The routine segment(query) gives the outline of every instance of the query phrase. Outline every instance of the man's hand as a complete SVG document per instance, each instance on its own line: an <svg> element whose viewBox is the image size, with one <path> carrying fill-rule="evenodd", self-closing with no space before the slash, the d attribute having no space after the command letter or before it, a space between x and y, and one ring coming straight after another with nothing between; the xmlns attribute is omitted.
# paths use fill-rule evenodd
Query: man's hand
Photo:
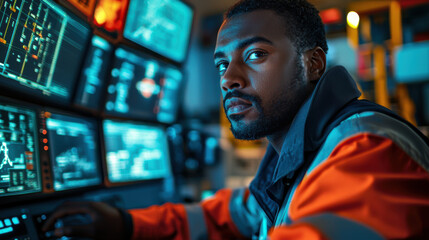
<svg viewBox="0 0 429 240"><path fill-rule="evenodd" d="M96 239L122 239L124 236L124 223L121 214L118 209L101 202L66 202L59 206L47 220L42 229L45 232L53 230L52 234L56 237L68 236L69 237L80 237ZM55 224L58 220L72 216L77 214L89 216L88 223L79 225L75 224L60 226L54 226L60 224Z"/></svg>

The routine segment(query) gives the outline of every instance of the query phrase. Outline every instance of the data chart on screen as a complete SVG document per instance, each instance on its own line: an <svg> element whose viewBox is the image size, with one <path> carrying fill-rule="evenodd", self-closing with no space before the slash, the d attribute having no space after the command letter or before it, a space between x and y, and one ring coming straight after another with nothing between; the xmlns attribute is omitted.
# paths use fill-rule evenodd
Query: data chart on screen
<svg viewBox="0 0 429 240"><path fill-rule="evenodd" d="M48 134L49 152L52 169L54 190L59 191L76 188L93 186L101 183L101 172L100 161L98 149L97 132L97 126L94 120L85 118L80 116L73 116L49 112L46 123Z"/></svg>
<svg viewBox="0 0 429 240"><path fill-rule="evenodd" d="M36 113L32 110L20 107L0 103L0 197L30 193L40 192L41 190L39 158L37 141L37 132Z"/></svg>
<svg viewBox="0 0 429 240"><path fill-rule="evenodd" d="M105 107L105 111L109 114L137 118L144 120L155 121L165 123L170 123L175 122L179 105L179 95L182 89L183 74L175 67L164 64L152 58L126 48L118 48L115 52L115 56L110 78L111 78L107 88L107 95Z"/></svg>
<svg viewBox="0 0 429 240"><path fill-rule="evenodd" d="M162 127L137 123L108 120L104 120L103 125L106 155L107 174L109 181L113 183L138 181L143 180L167 177L170 173L170 162L166 135L165 131Z"/></svg>
<svg viewBox="0 0 429 240"><path fill-rule="evenodd" d="M190 6L179 0L131 0L124 29L124 37L141 45L159 54L178 62L182 62L186 57L192 24L193 14L193 10Z"/></svg>
<svg viewBox="0 0 429 240"><path fill-rule="evenodd" d="M51 1L39 0L3 0L0 9L1 16L0 21L0 84L5 87L32 95L40 96L44 98L50 97L66 101L70 99L79 69L84 51L90 34L89 26L83 22L75 18Z"/></svg>

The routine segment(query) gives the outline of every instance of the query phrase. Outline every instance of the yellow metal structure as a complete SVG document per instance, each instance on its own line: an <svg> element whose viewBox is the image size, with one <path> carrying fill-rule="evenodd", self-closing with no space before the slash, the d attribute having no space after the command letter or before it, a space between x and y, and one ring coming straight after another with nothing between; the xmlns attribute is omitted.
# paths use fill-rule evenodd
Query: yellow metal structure
<svg viewBox="0 0 429 240"><path fill-rule="evenodd" d="M383 46L376 46L373 51L374 59L374 83L375 97L375 101L379 104L388 108L390 108L389 93L388 94L387 81L387 76L385 62L385 50Z"/></svg>
<svg viewBox="0 0 429 240"><path fill-rule="evenodd" d="M391 37L384 45L380 45L370 44L372 48L374 63L374 67L373 76L374 80L375 100L379 104L389 108L391 107L390 101L391 97L388 92L387 83L386 55L386 51L392 51L393 48L403 45L402 33L402 22L401 7L398 1L384 0L379 0L377 1L364 1L354 2L350 4L350 10L356 12L361 15L370 15L372 12L383 11L389 11L389 22ZM410 99L406 85L402 84L398 84L396 87L396 97L399 104L399 110L401 115L407 120L416 125L415 116L414 118L415 109L413 101ZM357 49L359 48L359 31L365 35L369 33L368 29L361 29L362 27L367 28L369 24L361 23L358 29L352 29L351 27L347 27L347 32L350 44ZM371 36L369 36L367 40L371 40ZM365 19L362 16L361 19Z"/></svg>

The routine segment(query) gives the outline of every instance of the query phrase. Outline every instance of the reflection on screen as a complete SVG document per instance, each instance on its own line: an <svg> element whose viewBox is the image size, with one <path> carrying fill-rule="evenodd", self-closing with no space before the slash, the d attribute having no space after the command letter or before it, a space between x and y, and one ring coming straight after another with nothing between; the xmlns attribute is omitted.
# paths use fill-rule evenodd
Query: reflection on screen
<svg viewBox="0 0 429 240"><path fill-rule="evenodd" d="M171 66L165 65L157 61L123 48L118 48L115 52L114 66L111 72L111 81L107 89L108 94L105 108L106 112L124 116L140 118L146 120L154 120L165 123L171 123L175 121L178 107L178 98L182 80L182 73L177 69Z"/></svg>
<svg viewBox="0 0 429 240"><path fill-rule="evenodd" d="M192 23L193 11L188 5L178 0L131 0L124 29L124 37L177 62L182 62L186 56Z"/></svg>
<svg viewBox="0 0 429 240"><path fill-rule="evenodd" d="M46 121L47 124L49 149L53 175L54 189L58 191L80 187L85 187L95 185L101 183L101 171L99 165L99 159L97 153L97 144L96 140L97 136L96 127L96 123L90 120L87 120L81 117L74 117L52 113Z"/></svg>
<svg viewBox="0 0 429 240"><path fill-rule="evenodd" d="M37 144L37 136L36 115L34 111L18 107L8 105L0 104L0 196L5 196L37 192L41 190L40 176L39 159Z"/></svg>
<svg viewBox="0 0 429 240"><path fill-rule="evenodd" d="M75 103L81 106L94 110L99 110L101 106L101 99L102 91L104 91L105 81L108 71L109 62L111 55L112 49L112 45L104 39L95 35L92 39L88 54L86 58L77 92L75 100Z"/></svg>
<svg viewBox="0 0 429 240"><path fill-rule="evenodd" d="M170 170L168 148L166 134L163 128L155 126L139 124L127 122L121 122L109 120L103 122L104 135L106 148L106 157L109 182L126 182L165 177L170 174Z"/></svg>
<svg viewBox="0 0 429 240"><path fill-rule="evenodd" d="M75 82L90 31L88 26L71 18L66 12L50 1L32 0L6 0L0 7L3 16L0 20L0 84L8 88L45 98L49 96L58 100L68 101Z"/></svg>

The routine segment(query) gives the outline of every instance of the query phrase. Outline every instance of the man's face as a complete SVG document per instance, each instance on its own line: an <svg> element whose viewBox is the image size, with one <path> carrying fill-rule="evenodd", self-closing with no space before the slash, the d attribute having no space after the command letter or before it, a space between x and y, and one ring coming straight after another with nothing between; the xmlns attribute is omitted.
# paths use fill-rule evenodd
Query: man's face
<svg viewBox="0 0 429 240"><path fill-rule="evenodd" d="M252 12L237 15L225 21L221 27L218 34L215 53L215 64L219 71L221 79L221 87L225 112L231 124L231 129L235 137L239 139L256 139L272 135L281 130L287 130L302 103L308 95L309 91L301 58L296 49L285 33L285 21L271 10L257 10Z"/></svg>

